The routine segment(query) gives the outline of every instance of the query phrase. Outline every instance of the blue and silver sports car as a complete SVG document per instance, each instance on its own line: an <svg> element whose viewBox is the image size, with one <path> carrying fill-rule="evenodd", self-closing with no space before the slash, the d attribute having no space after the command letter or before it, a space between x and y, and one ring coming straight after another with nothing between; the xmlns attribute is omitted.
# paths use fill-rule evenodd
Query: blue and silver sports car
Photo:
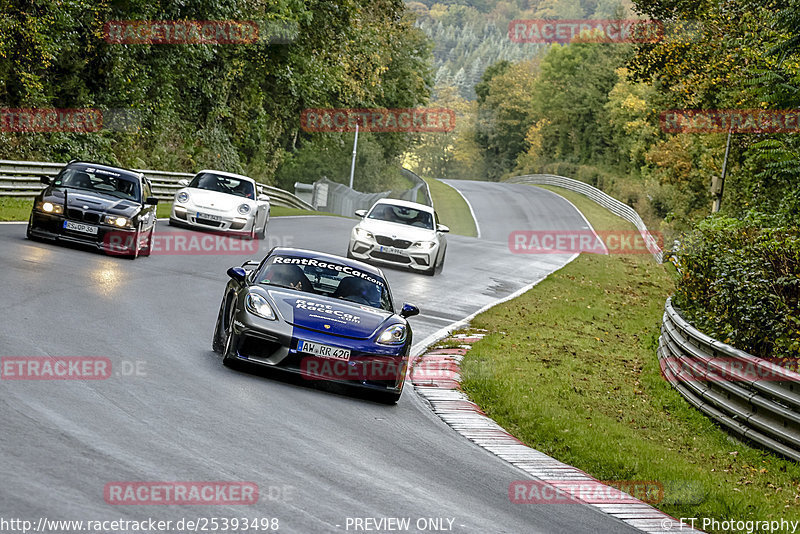
<svg viewBox="0 0 800 534"><path fill-rule="evenodd" d="M297 373L309 380L323 380L347 383L373 390L376 400L396 404L402 392L413 334L406 318L420 313L414 305L406 304L396 314L389 286L380 269L358 261L313 251L287 248L274 248L260 263L250 262L227 270L230 277L221 303L213 340L213 350L223 354L223 363L229 366L238 360Z"/></svg>

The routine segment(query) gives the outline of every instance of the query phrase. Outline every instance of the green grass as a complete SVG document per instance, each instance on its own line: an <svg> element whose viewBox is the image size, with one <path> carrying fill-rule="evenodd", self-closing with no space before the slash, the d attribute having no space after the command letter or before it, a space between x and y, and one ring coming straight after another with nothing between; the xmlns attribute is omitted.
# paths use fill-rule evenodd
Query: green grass
<svg viewBox="0 0 800 534"><path fill-rule="evenodd" d="M273 205L270 211L271 217L290 216L308 215L325 216L345 217L346 216L326 212L301 209L288 207L278 206Z"/></svg>
<svg viewBox="0 0 800 534"><path fill-rule="evenodd" d="M0 221L27 221L31 212L33 204L33 200L29 198L0 197Z"/></svg>
<svg viewBox="0 0 800 534"><path fill-rule="evenodd" d="M452 187L436 179L424 179L429 186L435 209L441 223L449 227L452 233L460 235L475 237L477 234L476 226L468 205L459 193Z"/></svg>
<svg viewBox="0 0 800 534"><path fill-rule="evenodd" d="M471 326L492 332L468 353L462 366L463 389L486 413L523 442L602 480L656 480L664 484L664 500L655 506L676 517L712 517L717 519L758 520L800 519L800 466L743 443L720 429L682 398L661 376L655 351L664 301L674 288L669 265L656 265L649 255L582 255L517 299L500 305L474 318ZM580 195L555 188L582 210L597 230L632 229L631 225Z"/></svg>

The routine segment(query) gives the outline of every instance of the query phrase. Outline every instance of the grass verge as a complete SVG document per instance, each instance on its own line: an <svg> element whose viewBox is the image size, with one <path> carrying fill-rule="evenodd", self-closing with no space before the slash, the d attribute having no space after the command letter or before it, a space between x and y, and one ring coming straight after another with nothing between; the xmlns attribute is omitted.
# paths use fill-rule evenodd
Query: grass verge
<svg viewBox="0 0 800 534"><path fill-rule="evenodd" d="M33 199L25 199L9 197L0 197L0 221L27 221L30 215L33 203ZM271 217L309 215L340 216L336 214L279 206L271 206ZM172 205L172 203L161 201L157 207L157 218L169 218Z"/></svg>
<svg viewBox="0 0 800 534"><path fill-rule="evenodd" d="M481 314L472 321L472 326L492 332L472 347L462 365L462 388L486 413L523 442L562 461L575 466L602 480L636 480L659 481L664 487L664 500L654 505L672 516L761 521L800 518L800 465L748 445L726 433L690 405L662 378L655 352L664 302L674 287L668 265L656 265L649 255L582 255L520 297ZM578 194L553 188L580 208L597 230L629 230L633 226Z"/></svg>
<svg viewBox="0 0 800 534"><path fill-rule="evenodd" d="M477 233L475 223L468 205L459 193L452 187L436 179L424 179L429 187L436 211L441 223L448 226L453 234L476 237Z"/></svg>
<svg viewBox="0 0 800 534"><path fill-rule="evenodd" d="M29 198L0 197L0 221L28 221L33 205L33 200Z"/></svg>

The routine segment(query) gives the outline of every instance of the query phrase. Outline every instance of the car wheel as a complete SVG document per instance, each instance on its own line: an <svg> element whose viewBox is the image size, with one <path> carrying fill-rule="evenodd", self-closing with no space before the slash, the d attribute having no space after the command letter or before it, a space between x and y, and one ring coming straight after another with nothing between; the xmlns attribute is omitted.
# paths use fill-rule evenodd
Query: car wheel
<svg viewBox="0 0 800 534"><path fill-rule="evenodd" d="M434 260L431 266L427 269L423 271L422 270L423 274L430 276L434 276L436 272L437 268L438 260L438 255Z"/></svg>
<svg viewBox="0 0 800 534"><path fill-rule="evenodd" d="M398 393L386 391L375 392L372 396L373 400L383 404L388 404L392 405L397 403L402 395L402 391Z"/></svg>
<svg viewBox="0 0 800 534"><path fill-rule="evenodd" d="M134 245L133 243L134 248L132 252L127 256L129 259L133 260L137 259L140 253L139 236L140 233L138 229L134 235Z"/></svg>
<svg viewBox="0 0 800 534"><path fill-rule="evenodd" d="M226 338L226 333L223 322L223 318L226 310L226 302L230 298L226 295L221 302L216 323L212 344L212 349L215 353L222 354L225 348Z"/></svg>
<svg viewBox="0 0 800 534"><path fill-rule="evenodd" d="M233 328L233 321L234 309L232 306L230 313L229 321L226 336L225 346L223 352L223 364L230 368L235 368L237 361L235 354L235 347L237 343L237 338Z"/></svg>
<svg viewBox="0 0 800 534"><path fill-rule="evenodd" d="M257 239L261 240L265 239L267 231L268 220L265 220L264 224L262 228L256 235Z"/></svg>
<svg viewBox="0 0 800 534"><path fill-rule="evenodd" d="M155 226L150 230L149 234L146 247L142 250L141 255L143 257L148 257L151 255L152 249L152 243Z"/></svg>
<svg viewBox="0 0 800 534"><path fill-rule="evenodd" d="M30 216L26 231L26 238L33 241L38 241L38 238L32 235L31 229L32 227L32 215Z"/></svg>

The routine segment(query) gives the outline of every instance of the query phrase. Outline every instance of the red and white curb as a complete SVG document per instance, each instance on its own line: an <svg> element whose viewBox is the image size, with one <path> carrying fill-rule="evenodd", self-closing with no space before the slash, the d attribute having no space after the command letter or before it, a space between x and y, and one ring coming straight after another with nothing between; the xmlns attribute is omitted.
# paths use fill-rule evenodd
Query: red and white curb
<svg viewBox="0 0 800 534"><path fill-rule="evenodd" d="M484 333L455 334L443 340L455 347L434 348L416 358L409 377L415 389L430 404L432 411L457 432L471 441L529 474L537 482L564 489L577 484L604 489L619 494L619 490L603 484L586 473L525 445L507 432L494 421L483 413L460 389L460 364L472 344L484 337ZM574 498L621 520L631 526L649 534L662 534L678 532L691 534L701 532L633 497L626 498L624 503L610 503L602 498L594 499L578 494Z"/></svg>

